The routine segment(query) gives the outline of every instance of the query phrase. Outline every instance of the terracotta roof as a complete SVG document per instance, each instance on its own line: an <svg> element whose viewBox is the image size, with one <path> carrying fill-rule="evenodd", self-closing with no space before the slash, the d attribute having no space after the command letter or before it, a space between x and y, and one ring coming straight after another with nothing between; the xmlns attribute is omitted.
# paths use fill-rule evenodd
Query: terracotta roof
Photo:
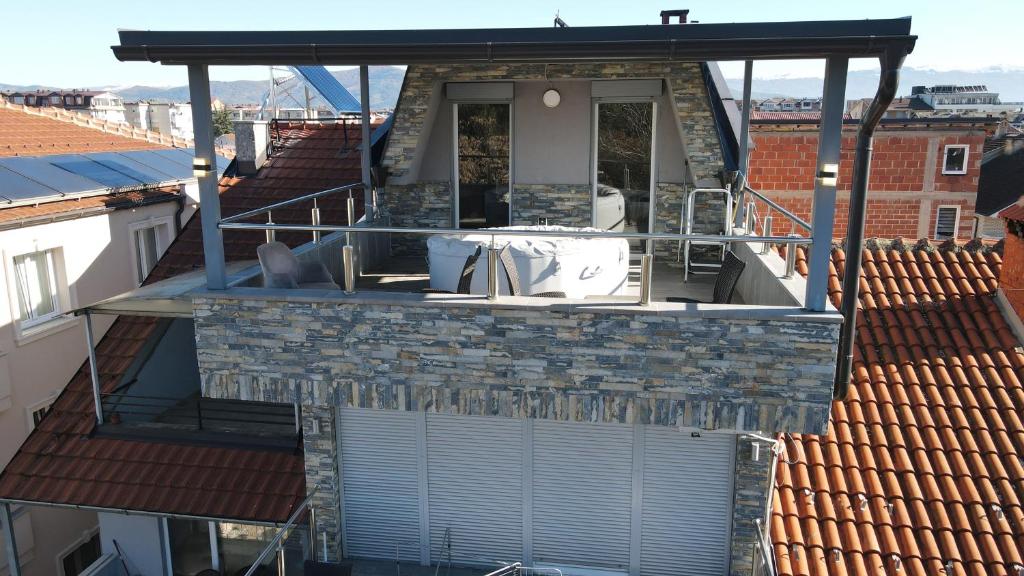
<svg viewBox="0 0 1024 576"><path fill-rule="evenodd" d="M31 114L12 107L0 107L0 157L17 156L33 156L72 153L97 152L162 148L166 146L134 138L108 133L104 131L39 115Z"/></svg>
<svg viewBox="0 0 1024 576"><path fill-rule="evenodd" d="M1014 204L998 212L998 216L1004 219L1015 220L1024 220L1024 205L1020 204Z"/></svg>
<svg viewBox="0 0 1024 576"><path fill-rule="evenodd" d="M160 189L147 190L63 200L33 205L28 205L12 207L0 207L0 225L16 221L34 220L38 218L50 217L56 219L72 213L86 213L90 214L94 211L102 211L136 207L159 202L171 201L179 197L178 187L165 187Z"/></svg>
<svg viewBox="0 0 1024 576"><path fill-rule="evenodd" d="M1024 387L1021 383L1024 354L993 299L1002 260L997 254L944 251L865 250L852 388L847 400L834 402L829 431L826 436L794 435L784 437L785 453L779 463L770 532L780 575L948 576L1017 575L1024 558L1024 421ZM833 251L830 287L832 302L838 305L845 257L841 250Z"/></svg>
<svg viewBox="0 0 1024 576"><path fill-rule="evenodd" d="M93 398L86 362L56 401L50 411L0 475L0 498L241 520L283 522L305 495L303 453L115 439L90 435L94 428ZM223 179L221 203L224 216L359 179L359 127L348 127L348 147L343 150L345 126L329 125L282 126L283 147L255 177ZM107 392L115 386L157 324L158 318L119 316L96 347L102 389ZM147 284L202 266L203 258L199 212L171 245L147 280ZM262 232L224 232L227 260L254 259L256 246L265 240ZM309 221L309 205L274 212L274 221L282 223ZM343 201L320 201L323 222L344 222ZM280 234L277 238L294 245L310 240L307 234Z"/></svg>

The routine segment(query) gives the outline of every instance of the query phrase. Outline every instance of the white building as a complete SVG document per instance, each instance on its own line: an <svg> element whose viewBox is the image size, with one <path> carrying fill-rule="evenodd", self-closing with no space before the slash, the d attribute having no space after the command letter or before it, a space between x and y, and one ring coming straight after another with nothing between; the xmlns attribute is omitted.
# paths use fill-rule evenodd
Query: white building
<svg viewBox="0 0 1024 576"><path fill-rule="evenodd" d="M189 140L193 138L191 103L172 103L139 101L125 104L125 118L128 123L138 128Z"/></svg>
<svg viewBox="0 0 1024 576"><path fill-rule="evenodd" d="M0 105L0 123L10 129L0 134L0 145L10 158L0 158L4 175L4 202L0 204L0 469L6 466L31 431L42 424L51 404L87 358L83 318L70 313L80 304L106 298L138 286L196 208L197 186L191 175L189 153ZM97 516L92 512L55 508L14 506L13 517L20 562L24 576L75 576L92 562L99 552ZM144 171L138 162L150 153L164 171L180 165L179 180L132 186L140 189L129 194L114 193L104 184L49 163L48 156L38 156L37 145L20 139L27 130L53 135L63 153L102 152L123 155L117 161ZM95 318L94 331L102 335L115 318ZM75 157L76 164L103 169L85 153ZM0 575L7 574L8 558L0 537Z"/></svg>

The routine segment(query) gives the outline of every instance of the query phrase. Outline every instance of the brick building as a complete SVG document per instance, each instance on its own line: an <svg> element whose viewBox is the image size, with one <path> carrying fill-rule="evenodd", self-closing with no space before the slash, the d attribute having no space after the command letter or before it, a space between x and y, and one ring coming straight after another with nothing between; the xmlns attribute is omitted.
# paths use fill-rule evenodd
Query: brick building
<svg viewBox="0 0 1024 576"><path fill-rule="evenodd" d="M875 137L869 193L866 232L868 237L926 237L934 239L969 238L973 231L973 218L985 137L996 127L992 119L945 119L941 121L922 119L884 120ZM802 217L809 217L816 170L818 120L755 120L751 121L751 133L757 148L751 151L749 180L751 186ZM845 236L856 137L857 121L848 119L844 125L834 237ZM786 233L779 218L774 232ZM759 214L763 217L765 206L758 206Z"/></svg>

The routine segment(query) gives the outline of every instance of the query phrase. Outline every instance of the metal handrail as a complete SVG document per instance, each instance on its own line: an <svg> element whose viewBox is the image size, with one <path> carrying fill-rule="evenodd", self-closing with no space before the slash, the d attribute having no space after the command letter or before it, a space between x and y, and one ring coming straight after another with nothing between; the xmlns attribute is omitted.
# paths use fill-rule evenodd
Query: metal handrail
<svg viewBox="0 0 1024 576"><path fill-rule="evenodd" d="M751 194L768 205L768 206L784 215L792 221L798 226L811 233L812 229L811 224L802 219L798 216L762 194L751 188L745 185L743 190Z"/></svg>
<svg viewBox="0 0 1024 576"><path fill-rule="evenodd" d="M263 214L276 209L333 194L341 193L363 188L363 184L360 182L324 190L317 192L286 200L231 216L222 218L220 222L221 224L234 222L254 216ZM262 231L271 228L261 228Z"/></svg>
<svg viewBox="0 0 1024 576"><path fill-rule="evenodd" d="M693 234L662 232L645 233L571 230L564 231L542 230L470 229L446 228L410 228L387 226L308 225L304 224L269 224L226 222L222 220L219 228L227 230L272 230L281 231L375 233L387 233L421 235L442 235L465 236L476 235L493 236L505 236L589 238L607 238L649 240L677 240L731 242L767 242L781 244L808 245L813 242L812 238L800 236L764 236L701 234Z"/></svg>
<svg viewBox="0 0 1024 576"><path fill-rule="evenodd" d="M304 511L309 507L312 500L320 488L320 484L316 484L304 500L303 500L274 537L267 545L260 554L255 561L245 573L244 576L252 576L271 552L276 550L281 541L286 537Z"/></svg>
<svg viewBox="0 0 1024 576"><path fill-rule="evenodd" d="M777 572L774 563L774 559L763 524L759 518L755 518L754 521L758 538L756 548L761 558L762 570L763 576L777 576Z"/></svg>

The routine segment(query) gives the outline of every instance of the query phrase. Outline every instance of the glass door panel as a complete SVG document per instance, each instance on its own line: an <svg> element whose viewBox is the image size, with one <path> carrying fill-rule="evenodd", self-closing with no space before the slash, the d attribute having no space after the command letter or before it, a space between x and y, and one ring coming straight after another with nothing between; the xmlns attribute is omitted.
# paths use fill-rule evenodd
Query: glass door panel
<svg viewBox="0 0 1024 576"><path fill-rule="evenodd" d="M602 102L597 104L596 155L596 188L594 212L595 226L608 230L645 233L650 231L650 217L652 197L651 184L654 126L654 104L650 102L619 103L615 102ZM630 241L631 250L641 250L641 241Z"/></svg>
<svg viewBox="0 0 1024 576"><path fill-rule="evenodd" d="M510 175L510 105L506 103L463 104L455 104L456 113L458 224L460 228L476 228L504 226L509 225Z"/></svg>

